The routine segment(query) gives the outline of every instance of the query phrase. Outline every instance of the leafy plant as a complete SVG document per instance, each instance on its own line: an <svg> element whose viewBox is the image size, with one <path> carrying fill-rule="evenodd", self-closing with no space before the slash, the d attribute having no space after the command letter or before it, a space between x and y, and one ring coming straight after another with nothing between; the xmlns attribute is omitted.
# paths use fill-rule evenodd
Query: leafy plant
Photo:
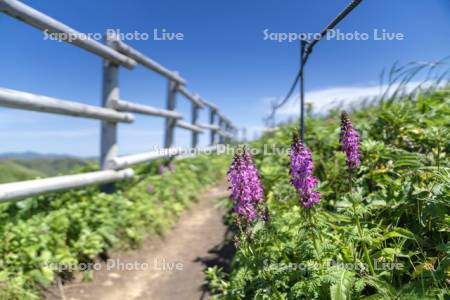
<svg viewBox="0 0 450 300"><path fill-rule="evenodd" d="M287 124L265 135L251 146L260 153L254 157L260 171L271 218L269 224L256 223L247 238L238 238L237 251L232 264L232 271L229 275L217 268L210 268L206 274L216 298L223 299L446 299L450 293L450 184L450 167L448 156L450 145L448 129L450 124L450 91L442 90L419 96L415 99L403 98L396 101L383 101L376 105L359 109L351 113L351 118L361 137L361 166L353 171L352 192L349 193L347 163L339 145L339 118L336 111L326 117L308 118L306 126L305 144L312 150L315 172L320 182L318 189L321 195L321 202L308 210L299 205L299 196L290 183L287 149L296 126ZM266 145L283 150L269 155L263 153Z"/></svg>
<svg viewBox="0 0 450 300"><path fill-rule="evenodd" d="M204 155L198 157L174 162L176 170L159 175L158 166L163 162L155 162L137 167L137 175L131 180L118 183L118 191L113 194L103 194L95 187L50 194L12 203L0 204L0 282L0 299L39 299L41 289L51 284L58 275L64 280L71 278L71 271L59 270L53 266L70 266L91 262L101 253L105 254L111 247L137 247L146 236L153 234L162 234L173 225L180 213L194 202L202 189L222 178L225 173L225 157L215 155L209 156Z"/></svg>

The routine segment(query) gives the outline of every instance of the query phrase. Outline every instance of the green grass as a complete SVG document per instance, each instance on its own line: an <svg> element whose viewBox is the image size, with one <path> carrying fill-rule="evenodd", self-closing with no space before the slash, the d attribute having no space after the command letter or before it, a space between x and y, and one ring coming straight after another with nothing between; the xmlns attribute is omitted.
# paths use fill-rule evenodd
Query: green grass
<svg viewBox="0 0 450 300"><path fill-rule="evenodd" d="M0 162L0 183L19 181L41 177L45 177L44 173L37 170L33 170L14 161L4 160Z"/></svg>
<svg viewBox="0 0 450 300"><path fill-rule="evenodd" d="M69 159L65 158L63 159L57 158L53 159L39 158L35 158L31 159L16 159L0 160L0 183L4 183L18 181L27 180L52 176L69 174L74 172L78 169L94 165L94 162L81 159Z"/></svg>

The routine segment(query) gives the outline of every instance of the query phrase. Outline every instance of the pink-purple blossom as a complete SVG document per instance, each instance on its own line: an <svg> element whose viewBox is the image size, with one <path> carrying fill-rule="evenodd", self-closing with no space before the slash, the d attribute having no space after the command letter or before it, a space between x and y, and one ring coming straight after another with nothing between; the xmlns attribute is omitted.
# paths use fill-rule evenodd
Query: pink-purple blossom
<svg viewBox="0 0 450 300"><path fill-rule="evenodd" d="M347 164L350 170L351 170L361 165L360 156L360 141L358 132L354 128L347 114L344 110L341 115L341 123L340 142L342 151L345 152L347 159Z"/></svg>
<svg viewBox="0 0 450 300"><path fill-rule="evenodd" d="M260 180L258 171L248 150L245 147L238 150L234 157L227 175L231 191L231 198L234 203L234 211L242 218L249 222L254 221L258 216L258 204L263 201L264 193Z"/></svg>
<svg viewBox="0 0 450 300"><path fill-rule="evenodd" d="M300 203L305 208L310 208L314 205L320 203L320 193L314 190L317 188L318 180L313 174L314 169L311 152L299 139L298 135L294 133L289 155L290 157L290 168L291 182L297 191L300 197Z"/></svg>
<svg viewBox="0 0 450 300"><path fill-rule="evenodd" d="M159 175L162 175L167 172L171 172L171 173L175 172L176 168L174 163L172 162L173 161L169 162L167 166L163 164L160 165L158 171Z"/></svg>
<svg viewBox="0 0 450 300"><path fill-rule="evenodd" d="M162 175L168 171L168 168L162 164L159 166L158 172L160 176L161 175Z"/></svg>

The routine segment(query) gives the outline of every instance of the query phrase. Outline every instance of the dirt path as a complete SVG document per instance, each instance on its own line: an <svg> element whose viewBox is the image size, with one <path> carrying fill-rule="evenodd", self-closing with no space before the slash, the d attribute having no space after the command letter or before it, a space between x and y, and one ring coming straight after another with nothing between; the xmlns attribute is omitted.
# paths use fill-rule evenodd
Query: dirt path
<svg viewBox="0 0 450 300"><path fill-rule="evenodd" d="M133 251L112 253L108 261L102 264L101 270L95 272L93 281L88 283L74 283L62 286L62 291L55 291L48 299L82 300L88 299L103 300L125 300L140 299L175 300L208 299L207 293L203 288L204 279L203 272L206 266L221 263L221 256L231 248L227 245L222 245L226 233L226 229L222 222L223 212L216 207L217 203L216 199L227 195L226 185L222 183L204 194L198 203L182 216L172 231L168 233L164 239L151 239L145 242L141 249ZM56 298L55 293L61 294ZM128 267L135 270L127 270Z"/></svg>

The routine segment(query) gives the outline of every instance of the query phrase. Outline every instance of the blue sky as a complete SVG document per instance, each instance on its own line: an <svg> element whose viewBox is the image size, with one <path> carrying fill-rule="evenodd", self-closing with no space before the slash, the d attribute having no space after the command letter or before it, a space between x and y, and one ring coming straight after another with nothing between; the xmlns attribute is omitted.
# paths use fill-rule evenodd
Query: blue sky
<svg viewBox="0 0 450 300"><path fill-rule="evenodd" d="M170 69L179 71L188 82L188 88L214 103L236 124L248 128L250 138L263 129L262 118L267 114L269 101L285 95L298 68L299 56L298 41L290 43L264 40L264 32L319 32L347 4L348 0L330 0L312 1L288 0L177 1L173 0L155 1L84 0L72 1L29 0L23 2L82 32L89 33L102 33L109 28L118 29L122 32L146 32L152 37L154 29L183 33L184 41L126 41L132 46ZM438 60L450 54L450 2L446 0L366 0L337 27L344 33L369 33L370 39L365 41L352 41L324 40L318 44L308 63L306 76L307 98L319 100L344 97L348 94L371 92L378 81L381 70L392 65L397 59L401 62ZM13 89L96 105L101 102L101 59L77 47L61 42L45 40L43 33L6 15L0 14L0 32L2 39L0 46L0 87ZM0 108L0 152L33 150L39 152L66 153L86 156L99 154L99 121ZM131 71L120 69L121 98L164 108L167 80L141 67ZM135 124L119 126L119 150L121 154L146 151L162 143L163 118L137 116ZM405 39L400 41L373 41L373 29L404 34ZM178 110L189 119L190 102L179 95ZM183 146L189 143L189 133L179 128L176 135L176 144ZM278 118L294 113L293 109L287 109ZM208 136L202 136L200 144L207 144ZM201 120L206 121L207 111L201 113Z"/></svg>

